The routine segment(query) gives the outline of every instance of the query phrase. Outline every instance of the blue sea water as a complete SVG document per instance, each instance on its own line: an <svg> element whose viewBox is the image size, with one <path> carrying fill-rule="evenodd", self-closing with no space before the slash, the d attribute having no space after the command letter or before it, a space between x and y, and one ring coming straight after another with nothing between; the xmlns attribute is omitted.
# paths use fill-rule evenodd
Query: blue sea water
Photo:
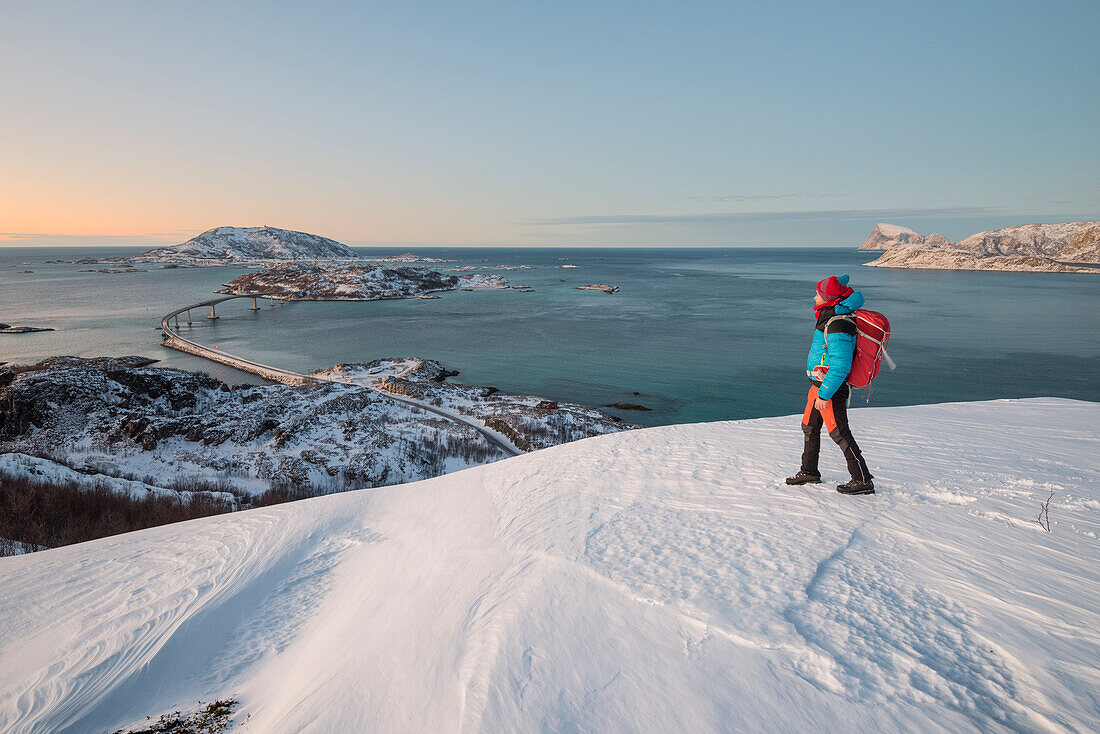
<svg viewBox="0 0 1100 734"><path fill-rule="evenodd" d="M874 256L838 248L623 249L545 248L363 248L365 256L382 257L406 251L452 260L434 267L532 265L530 270L493 271L536 291L446 292L437 300L285 304L251 313L244 299L221 305L217 322L195 317L190 333L195 340L266 363L300 371L381 357L414 355L438 360L462 373L455 380L498 387L502 391L598 405L627 401L652 408L651 412L609 411L647 425L784 415L800 411L807 387L804 365L814 323L811 304L816 280L847 271L872 308L886 313L894 329L889 351L900 367L876 381L870 406L1054 395L1100 402L1100 277L1091 275L895 270L859 267ZM79 271L103 266L44 263L48 260L134 254L125 248L4 248L0 250L0 322L54 327L54 332L0 336L0 361L29 362L60 353L86 356L138 354L160 359L163 364L206 371L232 382L257 379L160 346L158 319L173 308L203 300L242 271L234 268L165 270L150 264L146 272L114 275ZM576 290L576 286L600 282L621 287L615 295Z"/></svg>

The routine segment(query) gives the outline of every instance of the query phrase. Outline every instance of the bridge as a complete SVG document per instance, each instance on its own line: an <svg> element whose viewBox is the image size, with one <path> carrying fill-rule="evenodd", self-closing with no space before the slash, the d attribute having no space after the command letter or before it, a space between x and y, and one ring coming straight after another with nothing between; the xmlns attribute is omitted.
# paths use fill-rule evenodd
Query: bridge
<svg viewBox="0 0 1100 734"><path fill-rule="evenodd" d="M350 380L342 380L335 378L291 371L264 364L206 346L185 337L179 333L180 315L185 313L188 326L192 323L191 312L209 308L209 313L205 318L211 320L218 319L215 305L228 301L243 298L252 298L251 310L259 310L256 299L284 300L286 294L274 293L228 295L183 307L171 312L161 319L164 346L240 370L280 384L297 385L327 383L352 384ZM407 397L399 396L370 385L365 385L391 400L409 405L475 429L491 444L510 456L517 456L524 453L502 435L489 429L475 419L464 415L449 412Z"/></svg>

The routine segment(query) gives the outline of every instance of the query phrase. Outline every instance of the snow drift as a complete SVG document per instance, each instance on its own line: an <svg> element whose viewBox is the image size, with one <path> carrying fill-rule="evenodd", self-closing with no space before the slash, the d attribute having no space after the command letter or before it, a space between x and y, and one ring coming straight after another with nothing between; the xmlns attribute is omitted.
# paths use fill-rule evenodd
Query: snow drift
<svg viewBox="0 0 1100 734"><path fill-rule="evenodd" d="M218 697L240 698L234 718L246 732L457 731L1091 731L1100 726L1100 587L1098 576L1100 405L1059 398L854 410L852 423L876 473L880 494L859 498L839 496L830 486L787 488L777 480L795 468L801 440L797 417L662 427L597 437L417 483L349 493L183 523L0 561L0 731L101 733ZM822 467L827 479L842 480L840 453L825 448ZM1034 520L1052 493L1049 534Z"/></svg>

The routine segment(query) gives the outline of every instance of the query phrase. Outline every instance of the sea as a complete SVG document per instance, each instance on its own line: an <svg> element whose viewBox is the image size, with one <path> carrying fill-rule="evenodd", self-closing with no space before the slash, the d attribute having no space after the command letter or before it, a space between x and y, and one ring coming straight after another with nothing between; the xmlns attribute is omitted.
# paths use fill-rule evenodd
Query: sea
<svg viewBox="0 0 1100 734"><path fill-rule="evenodd" d="M801 413L808 385L804 366L815 323L812 308L815 282L831 274L850 273L851 285L865 293L868 308L885 313L893 327L888 349L898 368L883 371L871 390L855 392L852 408L1048 396L1100 401L1100 276L1081 274L929 271L861 267L875 256L846 248L399 248L357 248L367 258L409 253L446 260L431 266L447 272L465 266L482 267L534 292L513 289L445 292L436 300L267 304L253 312L246 298L217 305L218 320L206 320L207 311L197 310L182 331L195 341L266 364L301 371L385 357L415 356L435 360L460 373L453 381L497 387L500 391L597 406L629 402L649 410L606 409L628 421L649 425L740 419ZM211 298L220 285L245 272L237 267L166 269L154 264L136 266L143 272L113 274L87 271L114 266L45 262L138 254L136 248L36 248L0 247L0 323L54 328L46 333L0 334L0 362L32 363L54 355L98 356L143 355L171 367L207 372L230 383L262 382L259 378L160 346L159 321L168 311ZM576 289L592 282L618 286L615 294Z"/></svg>

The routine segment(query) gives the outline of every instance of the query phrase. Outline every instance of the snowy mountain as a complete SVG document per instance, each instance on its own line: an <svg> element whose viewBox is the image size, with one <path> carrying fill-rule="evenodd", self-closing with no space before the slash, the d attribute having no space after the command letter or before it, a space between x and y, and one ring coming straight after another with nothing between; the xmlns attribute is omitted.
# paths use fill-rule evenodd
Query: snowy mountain
<svg viewBox="0 0 1100 734"><path fill-rule="evenodd" d="M347 493L181 523L0 561L0 732L102 732L148 724L146 717L235 699L230 733L596 731L602 732L835 731L913 732L1095 731L1100 720L1100 470L1100 404L1043 398L851 411L852 422L876 474L879 495L844 498L826 486L790 488L777 480L795 469L802 440L798 416L654 428L600 436L413 484ZM830 481L844 478L839 451L824 451L822 468ZM1050 533L1035 522L1042 503L1049 500Z"/></svg>
<svg viewBox="0 0 1100 734"><path fill-rule="evenodd" d="M920 269L933 270L981 270L1027 272L1053 272L1100 273L1100 269L1070 265L1048 258L1026 255L1004 256L980 255L952 249L943 250L904 246L890 249L874 261L864 264L871 267Z"/></svg>
<svg viewBox="0 0 1100 734"><path fill-rule="evenodd" d="M413 297L433 292L467 288L507 288L507 282L498 275L477 273L473 274L453 275L422 267L401 267L374 265L348 265L281 264L258 271L244 274L227 283L220 293L237 294L282 294L294 300L370 300Z"/></svg>
<svg viewBox="0 0 1100 734"><path fill-rule="evenodd" d="M358 255L348 247L334 240L316 235L271 227L236 227L224 226L209 230L181 244L149 250L134 259L140 261L199 263L214 261L329 259L358 259Z"/></svg>
<svg viewBox="0 0 1100 734"><path fill-rule="evenodd" d="M1100 263L1100 222L1069 222L1057 224L1029 224L974 234L955 244L936 234L924 237L906 228L879 224L860 250L886 250L885 254L865 265L877 267L955 270L987 270L1097 273L1098 269L1075 267L1071 263Z"/></svg>
<svg viewBox="0 0 1100 734"><path fill-rule="evenodd" d="M953 244L941 235L934 233L926 237L908 228L892 224L878 223L868 238L859 249L866 251L884 251L895 247L904 246L949 247Z"/></svg>
<svg viewBox="0 0 1100 734"><path fill-rule="evenodd" d="M958 243L956 249L981 255L1017 255L1047 258L1063 262L1100 263L1100 222L1068 222L1056 224L1029 224L974 234Z"/></svg>

